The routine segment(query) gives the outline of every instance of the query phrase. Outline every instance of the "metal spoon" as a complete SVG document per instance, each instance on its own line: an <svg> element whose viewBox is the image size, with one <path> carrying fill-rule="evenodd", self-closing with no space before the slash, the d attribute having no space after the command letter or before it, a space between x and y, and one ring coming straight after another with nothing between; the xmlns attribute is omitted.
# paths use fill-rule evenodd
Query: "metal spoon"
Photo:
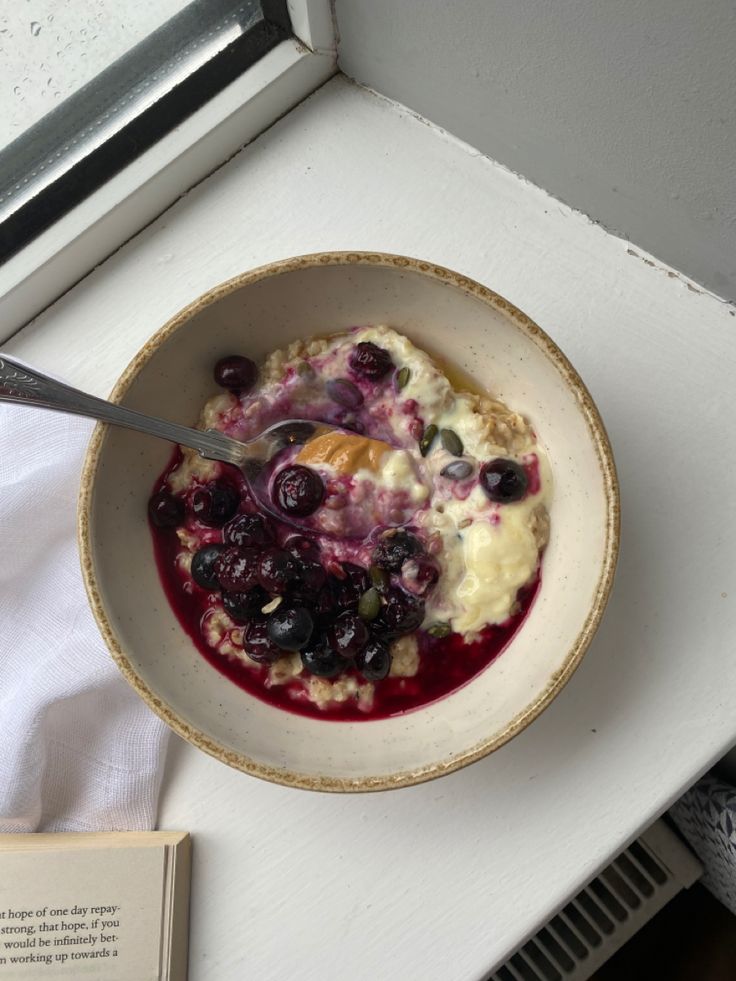
<svg viewBox="0 0 736 981"><path fill-rule="evenodd" d="M201 431L142 413L87 394L15 362L3 355L0 359L0 401L31 404L39 407L86 417L148 434L197 450L202 457L234 465L241 470L249 487L266 509L282 521L301 527L298 520L274 510L262 484L256 479L268 462L288 444L303 444L314 437L340 429L324 422L296 419L280 422L270 427L253 439L243 442L231 438L216 430Z"/></svg>

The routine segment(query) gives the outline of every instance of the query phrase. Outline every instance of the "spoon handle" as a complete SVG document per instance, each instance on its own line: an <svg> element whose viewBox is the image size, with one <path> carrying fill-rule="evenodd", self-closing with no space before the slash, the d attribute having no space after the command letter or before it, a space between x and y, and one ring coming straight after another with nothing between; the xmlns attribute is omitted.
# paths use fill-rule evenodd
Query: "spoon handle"
<svg viewBox="0 0 736 981"><path fill-rule="evenodd" d="M64 384L0 355L0 401L34 404L39 407L91 418L151 435L195 449L204 457L240 466L250 454L248 446L213 430L202 431L150 416L87 394Z"/></svg>

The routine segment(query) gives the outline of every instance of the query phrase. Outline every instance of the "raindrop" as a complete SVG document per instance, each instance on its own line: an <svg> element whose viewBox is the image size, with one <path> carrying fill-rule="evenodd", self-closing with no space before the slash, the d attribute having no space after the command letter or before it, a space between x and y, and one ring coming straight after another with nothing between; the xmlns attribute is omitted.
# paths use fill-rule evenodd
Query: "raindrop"
<svg viewBox="0 0 736 981"><path fill-rule="evenodd" d="M38 36L41 30L41 24L36 21L32 21L30 25L31 34L34 36Z"/></svg>
<svg viewBox="0 0 736 981"><path fill-rule="evenodd" d="M15 86L13 90L14 94L18 96L19 95L21 95L21 90L19 86Z"/></svg>
<svg viewBox="0 0 736 981"><path fill-rule="evenodd" d="M54 18L54 16L53 14L49 14L47 18L47 20L49 23L53 22Z"/></svg>

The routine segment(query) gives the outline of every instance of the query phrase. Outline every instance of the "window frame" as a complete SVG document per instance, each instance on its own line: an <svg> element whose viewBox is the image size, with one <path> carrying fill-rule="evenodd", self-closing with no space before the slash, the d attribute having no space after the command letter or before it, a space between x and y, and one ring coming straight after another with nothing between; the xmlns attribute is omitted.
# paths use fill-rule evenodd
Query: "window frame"
<svg viewBox="0 0 736 981"><path fill-rule="evenodd" d="M161 137L0 265L0 343L18 330L167 207L324 82L336 72L335 35L330 0L286 0L294 36L284 38Z"/></svg>

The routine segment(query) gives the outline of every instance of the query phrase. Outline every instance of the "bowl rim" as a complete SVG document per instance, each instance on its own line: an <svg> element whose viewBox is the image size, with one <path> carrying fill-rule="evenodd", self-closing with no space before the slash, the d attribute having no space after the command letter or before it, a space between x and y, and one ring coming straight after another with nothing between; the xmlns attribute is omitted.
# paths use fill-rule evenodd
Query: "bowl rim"
<svg viewBox="0 0 736 981"><path fill-rule="evenodd" d="M110 401L119 402L156 350L181 326L202 310L234 291L267 278L311 267L366 265L408 270L462 290L513 321L552 361L575 396L592 436L604 485L606 501L606 525L603 562L592 606L564 661L535 700L516 715L503 730L448 758L411 770L370 777L343 778L301 773L263 764L241 753L229 750L190 725L150 689L131 664L108 619L96 579L91 543L91 507L99 457L108 424L98 423L89 442L82 470L78 503L78 540L83 578L92 611L104 641L123 676L148 705L177 734L206 753L239 770L277 784L304 789L335 792L359 792L395 789L425 782L467 766L503 746L538 717L565 686L580 663L600 623L612 588L620 543L620 495L618 479L610 441L594 400L572 364L546 332L508 300L471 278L429 261L390 253L355 251L329 251L302 255L271 262L235 276L210 289L179 311L154 333L125 368L110 394Z"/></svg>

